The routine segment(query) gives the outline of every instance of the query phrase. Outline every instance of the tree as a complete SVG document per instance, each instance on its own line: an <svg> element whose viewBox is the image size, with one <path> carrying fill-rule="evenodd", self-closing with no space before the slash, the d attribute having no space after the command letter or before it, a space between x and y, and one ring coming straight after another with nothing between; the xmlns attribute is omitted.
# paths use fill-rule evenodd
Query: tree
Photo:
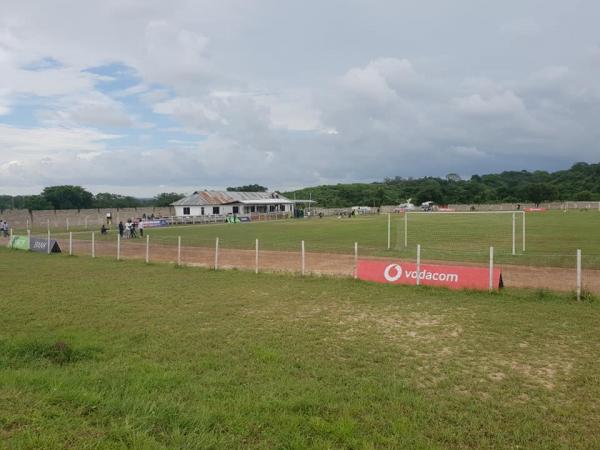
<svg viewBox="0 0 600 450"><path fill-rule="evenodd" d="M534 183L527 186L525 190L527 197L527 199L533 202L537 205L544 201L551 201L557 199L559 196L557 188L547 183Z"/></svg>
<svg viewBox="0 0 600 450"><path fill-rule="evenodd" d="M93 195L82 187L80 186L65 185L61 186L45 187L41 195L54 209L80 209L91 208L93 204Z"/></svg>
<svg viewBox="0 0 600 450"><path fill-rule="evenodd" d="M94 207L99 208L122 208L137 207L142 205L142 201L133 197L129 196L125 196L117 194L105 193L97 193L94 198Z"/></svg>
<svg viewBox="0 0 600 450"><path fill-rule="evenodd" d="M42 195L34 195L30 196L24 197L23 202L23 208L30 210L48 210L53 208L53 205L46 200Z"/></svg>
<svg viewBox="0 0 600 450"><path fill-rule="evenodd" d="M172 193L161 193L154 197L153 202L155 206L159 207L163 207L170 206L174 202L186 196L184 194Z"/></svg>
<svg viewBox="0 0 600 450"><path fill-rule="evenodd" d="M592 200L593 195L592 192L585 190L587 191L581 191L575 194L573 198L573 200L580 201L588 201Z"/></svg>
<svg viewBox="0 0 600 450"><path fill-rule="evenodd" d="M461 175L459 175L455 173L450 173L446 175L446 180L454 182L457 182L462 180L460 176Z"/></svg>
<svg viewBox="0 0 600 450"><path fill-rule="evenodd" d="M269 189L266 187L262 186L258 184L250 184L252 185L247 185L235 187L227 187L226 190L232 192L265 192Z"/></svg>

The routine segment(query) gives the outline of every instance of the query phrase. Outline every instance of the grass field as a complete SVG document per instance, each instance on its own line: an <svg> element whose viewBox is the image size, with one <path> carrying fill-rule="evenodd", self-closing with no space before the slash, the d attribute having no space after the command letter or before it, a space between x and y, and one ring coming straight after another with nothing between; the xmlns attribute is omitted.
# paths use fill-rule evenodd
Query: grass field
<svg viewBox="0 0 600 450"><path fill-rule="evenodd" d="M549 449L600 448L600 394L600 310L597 302L574 302L571 297L539 291L506 290L497 294L462 292L370 284L347 279L308 278L201 269L20 252L0 248L0 448L396 448L417 449L544 448Z"/></svg>
<svg viewBox="0 0 600 450"><path fill-rule="evenodd" d="M399 215L392 215L391 250L387 251L387 215L364 216L347 219L332 218L229 224L184 226L145 230L152 236L153 242L176 245L177 237L181 235L183 245L212 247L217 236L223 248L254 249L255 239L259 239L261 248L268 250L299 251L301 240L305 240L307 251L342 253L353 253L354 242L358 242L360 255L415 258L417 244L421 244L423 259L487 262L490 245L495 247L496 262L501 263L575 267L576 249L582 249L584 267L600 269L600 213L596 211L554 211L527 214L526 230L527 235L526 252L522 252L521 215L517 214L516 235L517 256L512 256L512 214L451 215L410 215L408 229L408 247L404 248L404 217ZM75 236L89 239L89 233L80 233ZM103 239L116 239L114 233Z"/></svg>

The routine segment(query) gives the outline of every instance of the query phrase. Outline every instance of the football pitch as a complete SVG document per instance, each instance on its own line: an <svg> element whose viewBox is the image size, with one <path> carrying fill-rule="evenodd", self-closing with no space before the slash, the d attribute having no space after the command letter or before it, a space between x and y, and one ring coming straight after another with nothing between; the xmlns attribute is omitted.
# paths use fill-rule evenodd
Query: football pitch
<svg viewBox="0 0 600 450"><path fill-rule="evenodd" d="M518 264L541 266L575 267L576 249L582 249L584 268L600 268L600 211L550 211L542 213L526 213L526 246L523 252L522 225L522 213L516 213L515 234L515 255L512 254L512 214L409 214L407 224L403 215L392 214L390 222L390 247L388 251L388 215L371 215L339 219L335 217L229 224L174 226L166 228L147 229L146 233L151 235L153 243L177 246L178 237L182 238L182 245L212 248L218 236L221 248L242 249L253 249L257 238L261 249L277 251L299 251L302 239L308 251L315 252L353 254L356 241L360 255L415 259L417 244L421 245L421 257L426 260L463 261L486 263L489 257L489 247L493 245L496 262L500 264ZM114 241L116 237L114 230L102 238L98 232L96 239ZM89 239L90 232L76 232L74 238Z"/></svg>
<svg viewBox="0 0 600 450"><path fill-rule="evenodd" d="M598 359L600 314L597 301L574 302L571 295L509 289L494 294L371 284L353 280L223 271L137 262L21 252L0 248L0 448L50 448L383 448L428 449L599 448L600 364ZM222 227L233 240L238 232L299 227L298 238L313 221ZM217 233L221 227L158 229L167 239L187 231L191 241L197 233ZM359 226L367 237L371 225L385 229L385 220L360 219L344 228ZM337 229L337 221L322 221L320 227Z"/></svg>

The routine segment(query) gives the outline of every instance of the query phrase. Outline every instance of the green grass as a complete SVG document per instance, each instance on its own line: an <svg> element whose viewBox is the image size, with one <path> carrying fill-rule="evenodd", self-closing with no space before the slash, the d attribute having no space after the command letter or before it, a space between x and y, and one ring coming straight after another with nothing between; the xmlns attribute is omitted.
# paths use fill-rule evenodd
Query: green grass
<svg viewBox="0 0 600 450"><path fill-rule="evenodd" d="M512 256L512 214L409 215L408 247L404 248L404 217L397 215L392 215L391 250L387 251L387 216L367 216L341 219L333 218L258 222L246 224L231 224L180 226L146 230L151 234L153 242L176 245L178 236L182 237L183 245L213 247L216 237L220 237L220 245L224 248L254 249L255 239L259 239L261 248L268 250L299 251L301 240L305 240L307 251L343 253L352 254L354 242L358 242L360 255L416 258L416 244L421 244L423 258L456 261L488 262L489 246L495 246L496 263L575 267L576 249L582 249L584 267L600 269L600 213L596 211L553 211L527 214L527 232L526 252L522 252L522 228L521 215L517 214L516 231L516 256ZM76 237L89 239L89 233L78 233ZM114 233L101 239L116 239Z"/></svg>
<svg viewBox="0 0 600 450"><path fill-rule="evenodd" d="M481 448L599 448L600 394L599 328L600 310L597 301L574 302L571 296L538 291L507 290L492 294L368 284L348 279L305 278L230 271L215 271L159 265L0 250L0 448L404 448L408 449Z"/></svg>

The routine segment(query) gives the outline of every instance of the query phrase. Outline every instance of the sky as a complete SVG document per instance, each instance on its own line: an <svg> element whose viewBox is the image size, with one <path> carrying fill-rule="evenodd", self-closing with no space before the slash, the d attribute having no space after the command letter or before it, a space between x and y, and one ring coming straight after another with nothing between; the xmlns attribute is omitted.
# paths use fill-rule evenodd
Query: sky
<svg viewBox="0 0 600 450"><path fill-rule="evenodd" d="M0 194L35 194L48 185L75 184L96 191L149 197L159 192L181 192L257 183L279 190L329 183L374 181L389 177L443 176L452 172L464 176L508 170L561 170L579 161L600 163L600 1L526 0L317 1L245 0L152 0L54 1L0 0Z"/></svg>

